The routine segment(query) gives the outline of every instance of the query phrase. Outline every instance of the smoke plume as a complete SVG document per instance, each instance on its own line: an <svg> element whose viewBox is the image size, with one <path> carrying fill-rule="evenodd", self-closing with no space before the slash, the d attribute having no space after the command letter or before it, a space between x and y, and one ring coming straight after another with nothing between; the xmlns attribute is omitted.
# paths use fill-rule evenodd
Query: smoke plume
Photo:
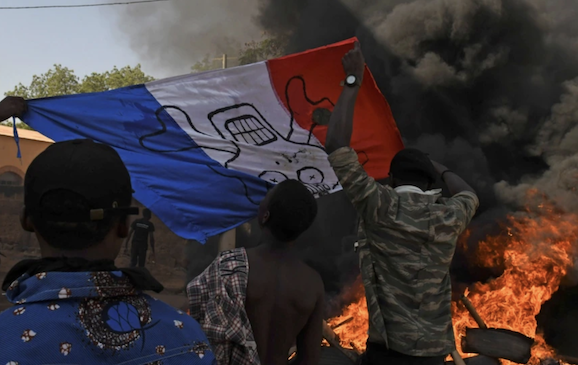
<svg viewBox="0 0 578 365"><path fill-rule="evenodd" d="M253 20L258 11L257 0L180 0L168 2L126 7L121 14L119 25L130 41L131 48L149 62L154 62L155 66L169 76L190 72L191 66L208 55L212 57L224 53L235 55L244 42L261 38L262 31Z"/></svg>
<svg viewBox="0 0 578 365"><path fill-rule="evenodd" d="M145 55L172 65L190 64L210 50L258 37L260 32L288 37L287 53L302 51L355 36L359 38L368 64L381 90L388 100L407 146L420 148L464 177L478 191L482 206L472 228L471 242L496 229L496 222L527 204L526 193L531 186L546 194L560 209L577 212L578 198L575 190L578 183L578 24L576 0L226 0L203 1L174 1L172 8L156 14L130 13L126 27L133 40L133 46ZM342 195L326 198L320 209L320 217L303 241L318 244L304 249L304 256L323 274L326 286L335 291L350 276L342 273L356 270L351 245L355 238L354 213ZM463 269L463 263L457 262L455 267ZM346 212L338 217L334 211Z"/></svg>

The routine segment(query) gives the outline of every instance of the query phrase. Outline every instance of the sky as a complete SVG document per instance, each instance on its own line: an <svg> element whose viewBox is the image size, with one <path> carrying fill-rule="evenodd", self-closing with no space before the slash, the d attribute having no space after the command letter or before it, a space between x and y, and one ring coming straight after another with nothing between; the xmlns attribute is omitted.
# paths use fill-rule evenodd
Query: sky
<svg viewBox="0 0 578 365"><path fill-rule="evenodd" d="M33 75L44 73L57 63L74 70L77 76L81 77L92 72L102 72L110 69L114 66L123 67L129 65L133 66L140 63L147 74L157 77L169 76L156 69L152 63L140 58L129 46L129 38L119 30L118 6L88 8L16 10L0 10L0 15L4 28L4 33L2 37L3 54L0 58L0 96L11 90L19 83L29 86ZM0 0L0 7L15 6L86 4L109 2L108 0ZM137 4L129 6L159 6L159 4Z"/></svg>

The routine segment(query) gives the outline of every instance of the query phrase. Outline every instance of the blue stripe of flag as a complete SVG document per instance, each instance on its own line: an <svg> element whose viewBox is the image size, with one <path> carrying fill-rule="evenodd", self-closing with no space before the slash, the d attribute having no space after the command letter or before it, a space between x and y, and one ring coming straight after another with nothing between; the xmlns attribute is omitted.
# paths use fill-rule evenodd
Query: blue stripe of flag
<svg viewBox="0 0 578 365"><path fill-rule="evenodd" d="M57 142L70 139L87 138L109 145L117 150L130 172L136 199L153 211L173 232L184 238L205 242L207 238L233 228L253 218L258 210L258 202L266 195L267 185L263 180L245 173L225 168L206 154L177 124L174 120L162 107L143 85L139 85L100 93L84 94L32 100L28 105L28 111L22 119L34 129ZM164 133L162 124L166 126Z"/></svg>

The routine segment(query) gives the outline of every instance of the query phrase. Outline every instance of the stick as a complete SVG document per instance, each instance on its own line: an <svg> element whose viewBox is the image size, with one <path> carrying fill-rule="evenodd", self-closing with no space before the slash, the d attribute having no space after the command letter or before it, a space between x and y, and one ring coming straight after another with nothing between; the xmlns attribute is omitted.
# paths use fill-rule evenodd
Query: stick
<svg viewBox="0 0 578 365"><path fill-rule="evenodd" d="M329 326L325 320L323 322L323 338L329 343L331 347L335 347L336 348L346 356L347 356L354 364L357 360L356 356L342 347L337 339L337 336Z"/></svg>
<svg viewBox="0 0 578 365"><path fill-rule="evenodd" d="M297 349L296 346L292 346L289 351L288 356L289 359L291 359L292 355L295 354Z"/></svg>
<svg viewBox="0 0 578 365"><path fill-rule="evenodd" d="M464 361L457 350L455 350L451 352L451 355L453 359L455 365L466 365Z"/></svg>
<svg viewBox="0 0 578 365"><path fill-rule="evenodd" d="M462 295L461 299L467 309L480 328L485 329L487 329L487 326L469 299L464 295Z"/></svg>
<svg viewBox="0 0 578 365"><path fill-rule="evenodd" d="M334 330L352 321L353 319L353 317L350 317L348 318L336 325L332 327L333 329Z"/></svg>
<svg viewBox="0 0 578 365"><path fill-rule="evenodd" d="M567 356L563 355L558 355L560 356L554 356L557 357L561 360L568 363L574 364L578 364L578 358L574 357Z"/></svg>

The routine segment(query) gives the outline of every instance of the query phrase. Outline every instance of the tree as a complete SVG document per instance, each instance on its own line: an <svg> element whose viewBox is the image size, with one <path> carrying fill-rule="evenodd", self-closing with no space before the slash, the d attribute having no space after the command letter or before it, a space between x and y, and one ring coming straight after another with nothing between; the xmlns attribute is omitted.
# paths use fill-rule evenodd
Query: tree
<svg viewBox="0 0 578 365"><path fill-rule="evenodd" d="M33 130L31 127L26 124L22 122L17 122L16 125L16 127L20 129ZM2 124L6 126L11 127L13 126L13 122L9 120L3 123Z"/></svg>
<svg viewBox="0 0 578 365"><path fill-rule="evenodd" d="M6 95L20 96L26 99L39 98L77 93L79 85L78 77L73 73L75 72L59 64L55 64L54 68L39 76L38 75L34 75L30 86L25 86L21 83L11 92L6 93Z"/></svg>
<svg viewBox="0 0 578 365"><path fill-rule="evenodd" d="M278 36L280 37L265 38L260 41L253 41L246 43L242 49L238 52L238 57L229 57L230 61L236 61L234 65L244 65L279 57L285 55L285 51L288 40L288 37ZM222 69L222 55L214 56L207 54L203 59L194 64L190 69L194 72L201 72L219 69Z"/></svg>
<svg viewBox="0 0 578 365"><path fill-rule="evenodd" d="M208 53L203 59L195 63L191 68L192 72L195 73L213 70L220 69L222 68L222 60L216 57L212 57Z"/></svg>
<svg viewBox="0 0 578 365"><path fill-rule="evenodd" d="M284 55L288 40L286 37L275 37L271 38L266 38L258 42L254 41L246 43L238 58L239 65L243 65L280 57Z"/></svg>
<svg viewBox="0 0 578 365"><path fill-rule="evenodd" d="M154 78L145 74L142 70L140 64L134 67L127 66L119 69L115 66L112 70L101 73L93 73L86 76L80 81L79 77L75 75L74 71L56 63L54 67L43 74L33 76L31 84L26 86L21 83L5 95L21 96L26 99L30 99L74 94L106 91L118 88L149 82L154 80ZM32 129L23 123L17 123L17 128ZM10 123L5 124L13 125Z"/></svg>
<svg viewBox="0 0 578 365"><path fill-rule="evenodd" d="M145 83L155 79L147 75L142 71L140 63L134 67L127 66L123 68L119 69L115 66L112 70L101 73L93 73L84 77L82 81L75 75L74 71L58 64L55 64L54 68L39 76L35 74L30 85L26 87L21 83L12 91L5 94L10 95L21 96L27 99L84 93L105 91L122 87Z"/></svg>
<svg viewBox="0 0 578 365"><path fill-rule="evenodd" d="M105 91L149 82L154 80L154 78L145 74L142 70L140 63L136 67L132 68L129 66L119 69L115 66L112 70L101 73L93 73L84 77L79 87L79 92L84 93Z"/></svg>

